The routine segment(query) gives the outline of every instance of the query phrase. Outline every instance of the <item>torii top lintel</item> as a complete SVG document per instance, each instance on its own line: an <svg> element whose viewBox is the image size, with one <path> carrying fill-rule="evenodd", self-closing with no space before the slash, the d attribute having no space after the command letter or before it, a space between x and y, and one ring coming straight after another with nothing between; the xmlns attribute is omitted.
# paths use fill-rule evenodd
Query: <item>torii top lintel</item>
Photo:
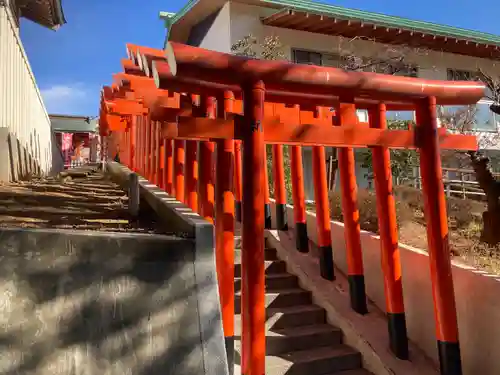
<svg viewBox="0 0 500 375"><path fill-rule="evenodd" d="M347 101L357 98L366 98L380 100L391 100L407 102L414 102L426 97L435 97L438 105L465 105L474 104L485 95L485 85L479 82L429 80L418 78L395 76L363 72L348 72L341 69L317 66L296 64L285 61L271 61L250 58L223 53L177 43L168 42L165 52L171 74L176 77L228 85L242 85L250 81L261 80L265 83L267 90L287 91L291 93L302 93L306 92L321 95L336 95Z"/></svg>

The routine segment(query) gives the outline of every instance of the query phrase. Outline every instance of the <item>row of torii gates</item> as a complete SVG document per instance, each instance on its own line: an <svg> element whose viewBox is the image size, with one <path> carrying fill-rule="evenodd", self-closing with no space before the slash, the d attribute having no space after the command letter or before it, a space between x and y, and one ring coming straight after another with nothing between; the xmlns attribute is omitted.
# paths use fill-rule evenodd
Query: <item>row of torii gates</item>
<svg viewBox="0 0 500 375"><path fill-rule="evenodd" d="M325 279L334 280L334 274L326 173L325 146L338 147L350 295L352 308L360 314L367 312L358 209L353 147L370 147L372 151L381 242L381 258L384 274L390 347L398 358L408 359L408 350L395 207L393 195L389 148L412 148L419 149L435 313L436 333L442 375L462 374L448 237L446 205L442 181L440 149L474 150L478 147L475 137L448 133L437 124L436 105L467 105L476 103L483 96L485 88L481 83L440 81L357 72L348 72L338 69L245 58L170 42L164 51L127 44L128 59L122 59L123 72L114 74L112 85L102 89L100 113L100 130L111 158L119 153L120 161L215 224L217 270L225 335L229 344L234 334L234 240L235 216L242 224L242 374L263 375L265 362L264 229L270 227L270 217L265 144L272 144L273 175L276 205L277 229L286 230L286 198L283 163L283 144L290 145L294 216L298 251L308 252L301 146L312 146L318 242L321 251L319 272ZM409 130L387 130L386 117L387 110L410 110L416 112L416 125ZM359 123L356 108L368 109L370 123Z"/></svg>

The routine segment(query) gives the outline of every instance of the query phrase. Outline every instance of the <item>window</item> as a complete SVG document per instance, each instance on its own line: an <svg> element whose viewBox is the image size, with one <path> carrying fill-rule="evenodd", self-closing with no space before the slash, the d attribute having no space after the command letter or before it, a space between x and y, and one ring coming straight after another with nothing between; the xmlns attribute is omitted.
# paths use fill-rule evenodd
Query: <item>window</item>
<svg viewBox="0 0 500 375"><path fill-rule="evenodd" d="M414 66L415 65L403 64L398 64L396 65L390 65L390 70L389 74L399 76L414 77L418 77L418 67Z"/></svg>
<svg viewBox="0 0 500 375"><path fill-rule="evenodd" d="M362 57L352 56L341 56L338 54L313 52L304 50L294 49L292 53L294 63L324 66L338 68L345 68L349 66L358 67L367 65L364 70L368 72L376 72L401 76L418 77L418 68L412 65L401 63L390 64L385 62L371 64ZM400 120L414 120L414 112L389 112L388 117ZM358 117L361 122L368 122L368 114L366 110L357 110Z"/></svg>
<svg viewBox="0 0 500 375"><path fill-rule="evenodd" d="M466 70L448 69L447 70L447 80L454 81L468 81L476 79L476 75L475 72Z"/></svg>
<svg viewBox="0 0 500 375"><path fill-rule="evenodd" d="M369 59L352 55L346 56L342 56L338 54L313 52L304 50L294 49L292 54L294 62L300 64L306 64L330 67L347 69L351 66L353 71L358 67L362 67L364 71L401 76L418 77L418 67L410 64L400 63L392 63L385 61L376 62L374 59L372 63Z"/></svg>
<svg viewBox="0 0 500 375"><path fill-rule="evenodd" d="M386 116L387 120L392 121L415 121L415 112L413 111L387 111Z"/></svg>
<svg viewBox="0 0 500 375"><path fill-rule="evenodd" d="M447 79L449 80L456 81L461 80L466 81L477 80L481 80L480 77L481 77L476 71L462 70L451 69L447 69ZM494 97L493 93L489 87L487 87L486 90L486 97Z"/></svg>
<svg viewBox="0 0 500 375"><path fill-rule="evenodd" d="M327 67L342 68L345 66L346 62L344 58L337 54L322 54L322 65Z"/></svg>
<svg viewBox="0 0 500 375"><path fill-rule="evenodd" d="M445 115L445 117L451 116L450 120L460 122L454 125L459 129L464 128L463 130L469 131L486 132L497 132L500 125L500 116L492 112L489 108L492 102L488 100L481 100L476 105L471 107L473 112L470 112L466 106L446 106L441 109ZM467 120L469 122L473 122L468 124L464 122L468 118L468 116L473 116L473 121Z"/></svg>
<svg viewBox="0 0 500 375"><path fill-rule="evenodd" d="M322 65L322 55L321 53L305 51L303 50L293 50L293 55L294 63L301 64L317 65L320 66Z"/></svg>
<svg viewBox="0 0 500 375"><path fill-rule="evenodd" d="M478 103L476 107L477 109L476 113L474 126L474 130L478 131L491 132L497 132L498 128L500 124L500 116L499 116L492 112L489 108L492 102L483 100Z"/></svg>
<svg viewBox="0 0 500 375"><path fill-rule="evenodd" d="M321 66L338 68L342 68L346 66L347 62L345 58L337 54L325 53L314 52L303 50L294 49L292 54L293 56L293 62L299 64L305 64Z"/></svg>
<svg viewBox="0 0 500 375"><path fill-rule="evenodd" d="M392 63L387 61L374 61L370 64L366 63L367 67L366 66L365 71L375 72L376 73L392 75L399 76L414 77L418 77L418 67L414 65L397 62Z"/></svg>

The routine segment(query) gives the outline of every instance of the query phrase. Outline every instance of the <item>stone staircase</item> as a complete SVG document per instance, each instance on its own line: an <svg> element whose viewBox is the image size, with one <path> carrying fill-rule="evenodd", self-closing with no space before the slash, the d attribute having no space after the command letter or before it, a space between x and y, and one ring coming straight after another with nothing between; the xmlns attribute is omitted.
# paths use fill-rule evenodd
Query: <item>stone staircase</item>
<svg viewBox="0 0 500 375"><path fill-rule="evenodd" d="M325 310L313 303L311 293L299 286L297 277L286 272L286 263L278 258L276 250L271 248L265 248L266 270L266 374L273 375L297 375L301 374L314 375L370 375L370 373L362 368L361 354L352 348L343 344L342 333L340 329L327 323ZM240 366L241 332L241 317L240 313L241 293L241 251L238 247L235 251L235 306L236 310L235 345L235 363ZM236 241L237 248L240 242Z"/></svg>

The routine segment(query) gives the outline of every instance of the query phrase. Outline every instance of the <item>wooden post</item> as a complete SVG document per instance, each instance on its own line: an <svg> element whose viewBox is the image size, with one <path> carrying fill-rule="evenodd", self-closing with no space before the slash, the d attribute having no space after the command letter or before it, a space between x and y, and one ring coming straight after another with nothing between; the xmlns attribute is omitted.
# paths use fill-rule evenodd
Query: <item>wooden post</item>
<svg viewBox="0 0 500 375"><path fill-rule="evenodd" d="M398 236L395 201L393 192L392 175L389 149L381 147L372 147L372 154L374 178L376 193L377 212L379 220L379 227L381 251L381 260L384 279L384 286L390 345L392 352L399 358L404 360L408 359L408 341L404 306L400 255L398 243ZM387 129L386 114L386 107L383 103L376 108L369 110L369 123L372 128Z"/></svg>
<svg viewBox="0 0 500 375"><path fill-rule="evenodd" d="M331 239L330 216L328 195L328 191L326 171L326 163L325 148L322 146L312 146L312 162L314 186L314 192L316 204L316 213L318 237L318 245L320 252L320 272L322 277L328 280L335 280L333 254ZM319 116L322 116L322 109L318 107L317 110Z"/></svg>
<svg viewBox="0 0 500 375"><path fill-rule="evenodd" d="M140 191L138 175L133 171L129 176L128 186L129 194L129 199L128 203L129 211L132 217L136 218L139 214L140 202Z"/></svg>
<svg viewBox="0 0 500 375"><path fill-rule="evenodd" d="M437 343L439 354L441 375L462 375L462 370L457 320L448 235L448 226L446 208L446 202L442 180L441 161L438 143L436 108L436 100L433 96L422 101L417 110L417 126L421 143L419 149L424 201L424 207L427 226L428 249L434 306L436 329Z"/></svg>
<svg viewBox="0 0 500 375"><path fill-rule="evenodd" d="M178 201L183 202L185 201L185 189L184 185L185 181L184 173L185 157L185 143L183 140L179 140L175 139L174 142L175 155L174 162L174 184L175 196Z"/></svg>
<svg viewBox="0 0 500 375"><path fill-rule="evenodd" d="M264 193L264 215L265 229L271 229L272 227L272 218L270 202L269 185L269 181L267 161L267 150L265 146L264 148L264 158L265 162L264 179L264 187L263 185Z"/></svg>
<svg viewBox="0 0 500 375"><path fill-rule="evenodd" d="M216 214L215 221L216 243L216 259L218 280L222 311L224 334L230 375L234 373L234 317L235 313L234 298L234 217L233 169L234 157L234 140L218 140L216 144L217 149L216 156L216 175L215 194ZM217 117L226 118L225 114L232 111L234 97L231 91L226 93L217 99Z"/></svg>
<svg viewBox="0 0 500 375"><path fill-rule="evenodd" d="M305 198L303 170L302 154L302 150L300 146L292 145L294 146L290 146L291 152L291 163L292 185L293 210L294 214L296 246L297 250L301 252L309 252L309 243L307 229Z"/></svg>
<svg viewBox="0 0 500 375"><path fill-rule="evenodd" d="M130 144L129 159L130 169L135 172L137 171L136 164L136 160L137 138L137 129L136 116L132 116L131 122L130 125L130 140L129 138Z"/></svg>
<svg viewBox="0 0 500 375"><path fill-rule="evenodd" d="M265 325L266 319L265 308L264 229L264 193L262 188L265 182L265 171L266 167L264 137L262 126L264 111L265 85L260 81L244 89L244 113L245 117L243 165L243 198L242 257L242 316L243 320L242 333L242 375L265 375Z"/></svg>
<svg viewBox="0 0 500 375"><path fill-rule="evenodd" d="M276 218L276 223L277 227L276 229L285 231L288 230L287 217L287 201L285 181L284 161L283 154L283 145L279 144L272 145L272 166L274 187L274 191Z"/></svg>
<svg viewBox="0 0 500 375"><path fill-rule="evenodd" d="M234 182L235 200L236 198L235 205L235 215L238 222L242 221L242 168L242 142L239 140L234 140Z"/></svg>
<svg viewBox="0 0 500 375"><path fill-rule="evenodd" d="M356 181L354 152L352 148L346 147L341 147L338 151L338 157L341 187L342 207L345 230L344 232L345 236L349 286L351 305L352 309L360 314L366 314L368 311L367 307L362 253L361 244L360 233L359 212L357 204L357 185ZM339 116L340 126L354 124L358 123L355 105L350 103L340 104Z"/></svg>
<svg viewBox="0 0 500 375"><path fill-rule="evenodd" d="M198 208L199 204L198 199L198 181L199 177L198 172L198 164L197 155L198 141L188 140L186 142L186 149L185 184L185 191L186 205L191 208L194 212L198 212Z"/></svg>
<svg viewBox="0 0 500 375"><path fill-rule="evenodd" d="M173 158L173 143L172 139L164 139L165 155L165 166L164 170L165 176L164 175L165 186L165 190L169 195L173 195L173 178L174 172L173 174L174 169Z"/></svg>
<svg viewBox="0 0 500 375"><path fill-rule="evenodd" d="M213 223L215 206L214 208L215 201L214 182L213 169L215 146L214 142L206 141L200 141L199 158L199 184L200 214L207 220ZM208 118L216 118L216 103L214 97L209 97L201 104L205 106L206 114Z"/></svg>

